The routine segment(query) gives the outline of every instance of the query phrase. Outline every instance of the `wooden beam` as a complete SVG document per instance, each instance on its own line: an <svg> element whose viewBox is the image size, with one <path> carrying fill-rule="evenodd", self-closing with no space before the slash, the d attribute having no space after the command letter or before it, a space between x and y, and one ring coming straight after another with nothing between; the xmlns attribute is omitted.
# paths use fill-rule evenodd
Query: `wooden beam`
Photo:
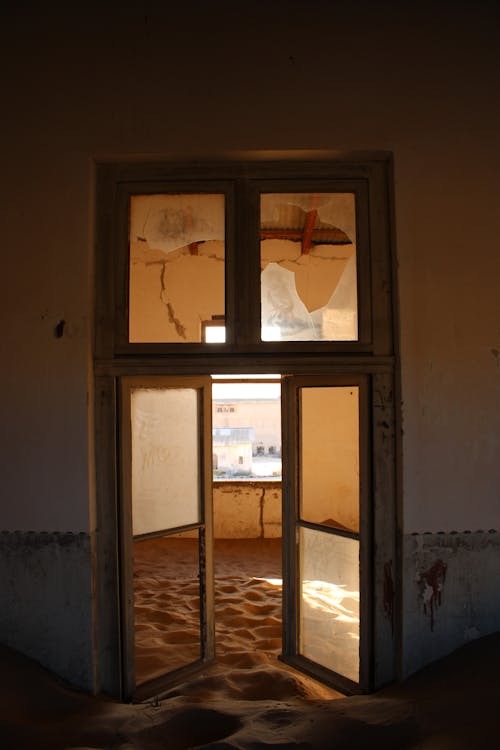
<svg viewBox="0 0 500 750"><path fill-rule="evenodd" d="M336 228L322 227L313 230L312 238L316 241L323 241L324 244L351 244L351 240L340 230ZM296 240L302 240L304 235L304 231L299 229L261 229L260 236L261 239L282 239L295 241Z"/></svg>
<svg viewBox="0 0 500 750"><path fill-rule="evenodd" d="M317 217L317 211L318 210L314 209L306 213L306 218L303 232L302 241L302 254L308 254L312 246L312 241L314 225Z"/></svg>

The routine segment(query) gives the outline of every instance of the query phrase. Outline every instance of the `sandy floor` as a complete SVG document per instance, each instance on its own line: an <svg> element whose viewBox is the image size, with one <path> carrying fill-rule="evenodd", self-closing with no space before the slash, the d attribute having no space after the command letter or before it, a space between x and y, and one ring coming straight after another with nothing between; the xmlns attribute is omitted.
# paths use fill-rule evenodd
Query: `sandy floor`
<svg viewBox="0 0 500 750"><path fill-rule="evenodd" d="M139 541L134 544L134 581L137 683L140 683L192 662L200 657L200 614L197 540L163 537ZM281 649L281 540L216 540L214 552L216 645L218 659L224 663L248 662L251 653L255 661L275 662Z"/></svg>
<svg viewBox="0 0 500 750"><path fill-rule="evenodd" d="M134 581L136 676L138 685L200 659L200 611L198 569L198 544L196 539L167 537L138 540L134 545ZM215 578L215 613L217 658L225 663L239 662L248 652L257 656L253 657L273 663L281 651L281 540L216 540L214 556ZM359 650L357 614L352 612L351 594L331 582L304 581L304 597L302 627L305 634L305 655L357 681L357 654Z"/></svg>
<svg viewBox="0 0 500 750"><path fill-rule="evenodd" d="M280 645L280 588L259 579L280 578L279 542L258 550L235 571L235 562L241 554L241 545L236 542L219 551L217 570L218 662L176 685L161 699L128 706L110 699L91 697L74 692L37 664L9 649L0 647L0 747L4 750L86 750L93 749L138 750L183 750L189 748L257 750L261 748L315 748L353 750L367 748L441 750L500 748L498 706L500 691L500 633L478 640L405 681L369 696L347 698L282 665L276 658ZM174 618L165 617L164 580L158 573L158 545L144 545L136 557L138 603L137 626L144 625L138 640L138 662L143 658L144 675L169 663L159 663L156 655L172 637L184 661L192 656L191 628ZM196 623L197 592L185 585L185 613ZM183 574L190 577L193 563L183 554L184 574L176 568L180 589ZM260 566L265 558L265 572Z"/></svg>

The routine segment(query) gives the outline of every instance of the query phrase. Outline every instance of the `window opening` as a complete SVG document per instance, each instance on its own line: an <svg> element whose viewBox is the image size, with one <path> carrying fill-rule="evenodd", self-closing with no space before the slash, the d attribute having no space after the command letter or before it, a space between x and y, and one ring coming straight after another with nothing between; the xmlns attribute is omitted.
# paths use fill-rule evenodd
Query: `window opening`
<svg viewBox="0 0 500 750"><path fill-rule="evenodd" d="M215 481L280 481L282 475L281 452L281 386L279 381L264 382L255 378L249 382L238 382L233 379L227 380L219 379L212 384L212 397L213 453L216 458L213 469L213 477Z"/></svg>
<svg viewBox="0 0 500 750"><path fill-rule="evenodd" d="M263 341L353 341L358 339L357 305L356 234L355 193L280 193L261 195L260 239L261 265L261 337Z"/></svg>
<svg viewBox="0 0 500 750"><path fill-rule="evenodd" d="M214 343L225 343L226 339L226 333L224 316L218 316L214 315L210 321L202 321L202 341L209 344Z"/></svg>
<svg viewBox="0 0 500 750"><path fill-rule="evenodd" d="M220 194L185 194L132 195L130 199L129 250L129 341L155 343L198 343L206 340L206 325L214 342L219 341L224 329L218 329L217 322L225 317L225 196Z"/></svg>

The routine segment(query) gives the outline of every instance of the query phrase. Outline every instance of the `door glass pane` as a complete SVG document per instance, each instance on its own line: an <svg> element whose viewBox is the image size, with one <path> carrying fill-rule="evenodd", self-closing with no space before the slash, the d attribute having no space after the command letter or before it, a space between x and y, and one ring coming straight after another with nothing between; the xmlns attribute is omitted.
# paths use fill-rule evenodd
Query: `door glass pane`
<svg viewBox="0 0 500 750"><path fill-rule="evenodd" d="M132 196L130 201L129 322L129 342L193 343L209 340L203 334L212 321L223 321L225 312L225 202L223 194L156 194Z"/></svg>
<svg viewBox="0 0 500 750"><path fill-rule="evenodd" d="M135 668L137 685L191 663L201 658L200 629L200 603L198 530L180 534L135 540L133 545L134 579Z"/></svg>
<svg viewBox="0 0 500 750"><path fill-rule="evenodd" d="M198 409L198 391L193 388L140 388L131 390L132 470L132 515L134 536L173 528L198 522L200 518Z"/></svg>
<svg viewBox="0 0 500 750"><path fill-rule="evenodd" d="M355 386L343 387L304 387L300 389L301 404L300 459L300 518L305 521L355 532L359 532L359 388Z"/></svg>
<svg viewBox="0 0 500 750"><path fill-rule="evenodd" d="M359 541L325 532L300 528L300 620L299 643L300 653L309 659L354 681L359 682Z"/></svg>
<svg viewBox="0 0 500 750"><path fill-rule="evenodd" d="M263 341L339 341L358 340L355 197L354 193L271 193L261 195L260 235L261 239L261 306L262 328L261 337Z"/></svg>

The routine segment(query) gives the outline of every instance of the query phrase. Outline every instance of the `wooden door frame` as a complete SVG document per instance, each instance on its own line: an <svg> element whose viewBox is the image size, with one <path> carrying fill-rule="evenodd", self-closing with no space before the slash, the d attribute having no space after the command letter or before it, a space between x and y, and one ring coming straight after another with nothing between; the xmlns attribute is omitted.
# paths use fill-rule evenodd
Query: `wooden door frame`
<svg viewBox="0 0 500 750"><path fill-rule="evenodd" d="M244 372L294 374L319 373L365 375L369 377L373 549L372 554L373 588L373 690L398 678L401 673L401 454L396 272L392 186L392 155L386 152L347 154L323 153L315 155L275 155L270 159L241 162L241 154L218 162L187 163L174 158L158 162L102 162L96 165L95 319L93 401L90 450L95 492L91 500L93 574L95 595L93 603L95 690L122 697L122 638L120 628L120 490L118 482L120 467L118 424L120 378L125 376L231 374ZM242 296L227 288L228 309L241 329L238 346L131 345L121 346L120 337L127 311L123 306L127 216L124 196L129 188L140 191L147 181L153 190L165 183L206 180L211 186L226 181L245 186L245 181L287 180L313 184L317 181L359 180L368 187L368 272L371 294L370 326L372 339L365 344L329 342L278 345L263 343L253 346L249 327L258 325L258 320L240 318L243 313L255 316L259 311L249 303L260 295L259 277L254 270L247 279L250 258L255 256L255 227L250 215L241 210L241 200L248 196L243 189L235 203L234 219L228 222L228 276L245 279ZM239 232L237 253L234 234Z"/></svg>

